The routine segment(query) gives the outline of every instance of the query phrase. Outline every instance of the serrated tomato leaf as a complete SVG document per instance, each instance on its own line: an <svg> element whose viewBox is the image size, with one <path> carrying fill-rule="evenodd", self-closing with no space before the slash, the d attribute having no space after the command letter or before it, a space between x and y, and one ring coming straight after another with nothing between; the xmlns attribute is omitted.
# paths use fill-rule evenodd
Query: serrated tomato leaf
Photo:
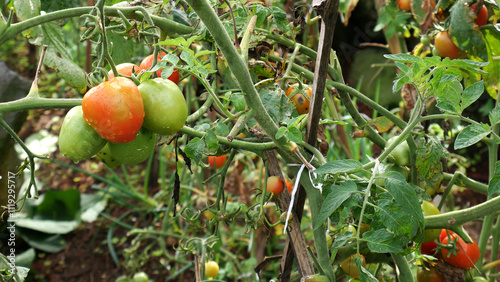
<svg viewBox="0 0 500 282"><path fill-rule="evenodd" d="M472 124L468 126L459 133L456 138L454 145L454 150L465 148L477 143L482 139L490 134L490 129L489 125L480 123L482 124Z"/></svg>
<svg viewBox="0 0 500 282"><path fill-rule="evenodd" d="M359 161L351 159L347 159L343 160L338 160L332 161L327 163L315 170L314 171L315 173L320 174L330 174L345 173L352 172L358 170L362 168L362 164Z"/></svg>
<svg viewBox="0 0 500 282"><path fill-rule="evenodd" d="M341 183L340 185L331 185L327 186L331 191L324 200L319 214L314 223L314 229L317 229L329 216L335 212L340 205L349 198L351 197L352 193L357 192L357 187L355 183L351 181Z"/></svg>

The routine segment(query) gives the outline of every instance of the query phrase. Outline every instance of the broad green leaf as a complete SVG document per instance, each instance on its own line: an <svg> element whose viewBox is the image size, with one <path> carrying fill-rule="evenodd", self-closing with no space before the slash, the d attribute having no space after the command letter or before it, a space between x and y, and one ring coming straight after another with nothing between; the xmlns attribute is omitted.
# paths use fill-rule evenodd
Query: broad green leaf
<svg viewBox="0 0 500 282"><path fill-rule="evenodd" d="M469 86L463 91L462 96L462 102L460 106L462 112L465 109L473 103L481 96L484 91L484 82L481 80Z"/></svg>
<svg viewBox="0 0 500 282"><path fill-rule="evenodd" d="M387 178L385 180L385 187L394 199L399 206L409 215L416 218L423 223L424 219L418 197L412 185L408 183L404 177L399 173L392 171L387 174Z"/></svg>
<svg viewBox="0 0 500 282"><path fill-rule="evenodd" d="M495 164L495 173L491 180L490 181L488 188L488 194L491 195L492 195L500 191L500 161L497 161Z"/></svg>
<svg viewBox="0 0 500 282"><path fill-rule="evenodd" d="M62 34L61 28L55 23L42 24L42 28L44 35L43 44L49 45L43 63L57 72L58 76L62 78L70 85L83 94L87 89L86 72L75 64L64 43L64 37Z"/></svg>
<svg viewBox="0 0 500 282"><path fill-rule="evenodd" d="M293 126L290 126L286 132L285 135L286 133L287 138L296 143L300 143L303 139L302 132L297 128Z"/></svg>
<svg viewBox="0 0 500 282"><path fill-rule="evenodd" d="M396 61L396 62L407 63L412 63L423 62L422 58L420 58L420 57L408 54L387 54L383 57Z"/></svg>
<svg viewBox="0 0 500 282"><path fill-rule="evenodd" d="M500 108L499 106L495 106L495 108L490 112L489 116L490 124L491 126L495 125L500 122Z"/></svg>
<svg viewBox="0 0 500 282"><path fill-rule="evenodd" d="M208 150L210 151L208 152L216 152L219 148L219 143L216 135L212 130L208 130L206 134L204 139Z"/></svg>
<svg viewBox="0 0 500 282"><path fill-rule="evenodd" d="M181 52L180 58L184 61L191 67L194 65L194 58L191 52L185 50Z"/></svg>
<svg viewBox="0 0 500 282"><path fill-rule="evenodd" d="M66 244L63 237L59 234L50 234L35 232L32 230L21 228L16 229L16 231L22 238L25 241L32 247L39 250L50 253L56 253L62 251L66 248Z"/></svg>
<svg viewBox="0 0 500 282"><path fill-rule="evenodd" d="M197 137L191 140L186 146L184 151L189 158L194 160L197 164L202 159L203 155L203 151L205 147L205 142L199 138Z"/></svg>
<svg viewBox="0 0 500 282"><path fill-rule="evenodd" d="M439 141L433 137L429 137L426 141L423 137L419 142L417 150L416 167L418 171L418 179L421 181L425 181L433 179L437 181L441 179L443 175L443 171L441 159L447 157L447 153Z"/></svg>
<svg viewBox="0 0 500 282"><path fill-rule="evenodd" d="M287 130L287 127L283 127L285 126L281 127L280 127L277 132L275 136L276 139L278 139L282 138L285 134Z"/></svg>
<svg viewBox="0 0 500 282"><path fill-rule="evenodd" d="M320 174L330 174L345 173L352 172L358 170L362 168L362 164L358 161L353 159L346 159L344 160L339 160L331 161L323 165L314 171L315 173Z"/></svg>
<svg viewBox="0 0 500 282"><path fill-rule="evenodd" d="M352 193L357 192L357 187L355 183L351 181L341 183L340 185L334 185L328 186L331 190L330 192L324 200L321 209L320 213L314 223L314 229L317 229L331 214L335 212L338 207L346 200L351 197Z"/></svg>
<svg viewBox="0 0 500 282"><path fill-rule="evenodd" d="M400 253L404 251L398 240L396 235L388 232L384 229L380 229L378 230L370 231L363 233L363 241L367 241L367 245L370 250L377 253Z"/></svg>
<svg viewBox="0 0 500 282"><path fill-rule="evenodd" d="M13 2L16 16L20 21L24 21L34 17L40 15L41 8L41 4L40 0L14 0ZM43 35L39 25L34 27L29 29L22 32L23 36L27 38L35 38Z"/></svg>
<svg viewBox="0 0 500 282"><path fill-rule="evenodd" d="M45 233L50 234L66 234L74 230L80 226L81 222L78 220L65 221L53 220L34 219L21 217L16 218L16 226L25 228Z"/></svg>
<svg viewBox="0 0 500 282"><path fill-rule="evenodd" d="M384 198L378 201L378 205L379 209L378 214L383 225L390 231L396 234L401 237L405 236L405 239L409 241L411 239L414 232L410 216L402 210L402 208L391 199ZM417 228L418 231L418 225Z"/></svg>
<svg viewBox="0 0 500 282"><path fill-rule="evenodd" d="M215 131L221 135L225 136L229 134L231 132L226 124L227 123L222 122L218 122L215 126Z"/></svg>
<svg viewBox="0 0 500 282"><path fill-rule="evenodd" d="M463 129L457 136L454 145L454 150L465 148L474 144L478 142L482 139L490 134L490 127L486 124L472 124Z"/></svg>
<svg viewBox="0 0 500 282"><path fill-rule="evenodd" d="M107 198L100 193L96 193L92 194L81 194L81 206L82 212L81 217L82 221L87 222L92 222L96 220L101 212L104 210L107 204Z"/></svg>
<svg viewBox="0 0 500 282"><path fill-rule="evenodd" d="M278 28L281 32L285 32L288 31L288 23L287 16L283 9L282 8L274 7L270 7L270 10L274 20Z"/></svg>
<svg viewBox="0 0 500 282"><path fill-rule="evenodd" d="M79 220L81 211L80 204L80 193L75 189L69 189L67 190L47 190L43 195L41 203L37 206L36 211L34 217L38 219L56 220L65 221Z"/></svg>
<svg viewBox="0 0 500 282"><path fill-rule="evenodd" d="M437 104L436 106L445 112L453 113L458 114L460 111L460 104L461 96L463 89L461 84L456 77L448 75L443 75L439 84L437 91Z"/></svg>

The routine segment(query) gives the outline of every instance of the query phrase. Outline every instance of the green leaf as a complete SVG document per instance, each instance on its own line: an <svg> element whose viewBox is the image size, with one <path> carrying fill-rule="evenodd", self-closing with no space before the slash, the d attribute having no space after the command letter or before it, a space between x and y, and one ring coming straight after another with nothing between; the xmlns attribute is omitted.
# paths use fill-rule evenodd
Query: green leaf
<svg viewBox="0 0 500 282"><path fill-rule="evenodd" d="M82 221L88 222L92 222L96 220L101 212L104 210L107 204L107 198L100 193L96 193L92 194L81 194L81 206L82 212L81 217Z"/></svg>
<svg viewBox="0 0 500 282"><path fill-rule="evenodd" d="M461 83L457 79L457 77L450 75L443 75L439 84L437 91L437 107L446 112L458 114L460 111L460 103L462 91L463 91Z"/></svg>
<svg viewBox="0 0 500 282"><path fill-rule="evenodd" d="M229 134L230 132L230 131L228 127L225 123L221 122L219 122L214 126L215 131L221 135L225 136Z"/></svg>
<svg viewBox="0 0 500 282"><path fill-rule="evenodd" d="M485 38L488 55L488 62L491 62L486 66L484 68L485 74L482 75L486 89L490 96L496 99L498 90L500 87L500 61L496 60L493 60L493 57L500 56L500 34L494 26L486 26L482 31Z"/></svg>
<svg viewBox="0 0 500 282"><path fill-rule="evenodd" d="M377 253L398 253L405 252L401 246L398 241L397 237L393 234L388 232L384 229L380 229L378 230L370 231L363 233L363 240L367 242L367 245L370 250Z"/></svg>
<svg viewBox="0 0 500 282"><path fill-rule="evenodd" d="M184 151L189 158L194 160L197 164L203 157L203 151L205 147L205 142L199 138L197 137L191 140L186 146Z"/></svg>
<svg viewBox="0 0 500 282"><path fill-rule="evenodd" d="M491 112L490 111L489 118L491 126L493 126L500 122L500 108L499 106L495 106Z"/></svg>
<svg viewBox="0 0 500 282"><path fill-rule="evenodd" d="M191 52L185 50L181 52L180 58L184 61L191 67L194 65L194 58Z"/></svg>
<svg viewBox="0 0 500 282"><path fill-rule="evenodd" d="M47 234L26 229L22 228L17 228L16 231L22 238L25 241L32 247L39 250L50 253L56 253L62 251L66 248L66 244L63 238L60 234Z"/></svg>
<svg viewBox="0 0 500 282"><path fill-rule="evenodd" d="M424 220L420 203L416 193L412 185L408 183L404 177L398 172L391 171L387 174L387 178L385 180L385 187L390 194L394 199L399 206L409 215L418 219L423 223Z"/></svg>
<svg viewBox="0 0 500 282"><path fill-rule="evenodd" d="M330 185L324 188L332 190L323 201L323 205L321 206L321 210L314 224L314 229L318 229L328 217L335 212L338 207L346 200L351 197L352 193L357 192L357 187L355 183L351 181L341 183L340 185Z"/></svg>
<svg viewBox="0 0 500 282"><path fill-rule="evenodd" d="M80 226L81 222L76 220L66 221L54 220L34 219L22 217L18 217L16 220L16 226L41 232L49 234L66 234L74 230Z"/></svg>
<svg viewBox="0 0 500 282"><path fill-rule="evenodd" d="M417 56L406 54L387 54L383 57L396 61L396 62L407 63L412 63L423 62L423 59Z"/></svg>
<svg viewBox="0 0 500 282"><path fill-rule="evenodd" d="M500 161L497 161L495 164L495 171L494 175L491 180L488 187L488 193L490 196L500 191Z"/></svg>
<svg viewBox="0 0 500 282"><path fill-rule="evenodd" d="M315 173L320 174L328 174L347 173L356 171L362 168L362 164L358 161L353 159L347 159L343 160L337 160L329 162L323 165L314 171Z"/></svg>
<svg viewBox="0 0 500 282"><path fill-rule="evenodd" d="M441 180L443 171L441 159L447 157L447 152L436 138L430 136L427 141L423 137L419 142L417 150L416 167L418 172L418 179L421 181L425 181L436 178L434 177L438 175Z"/></svg>
<svg viewBox="0 0 500 282"><path fill-rule="evenodd" d="M478 142L482 139L490 134L490 127L486 124L472 124L463 129L457 136L454 145L454 150L465 148L470 146Z"/></svg>
<svg viewBox="0 0 500 282"><path fill-rule="evenodd" d="M275 136L276 139L279 139L283 137L287 131L287 127L286 127L283 126L279 128Z"/></svg>
<svg viewBox="0 0 500 282"><path fill-rule="evenodd" d="M484 90L484 83L482 80L470 85L463 91L462 96L462 102L460 106L461 112L473 103L483 94Z"/></svg>
<svg viewBox="0 0 500 282"><path fill-rule="evenodd" d="M277 26L280 31L285 32L288 30L288 23L287 16L283 9L282 8L274 7L270 7L270 10L274 20Z"/></svg>
<svg viewBox="0 0 500 282"><path fill-rule="evenodd" d="M215 153L219 148L219 143L216 135L212 130L208 130L206 134L204 139L207 147L209 151Z"/></svg>
<svg viewBox="0 0 500 282"><path fill-rule="evenodd" d="M65 221L79 220L81 211L80 206L80 193L75 189L69 189L67 190L46 190L43 196L41 203L37 206L36 211L34 217L38 219L45 219Z"/></svg>
<svg viewBox="0 0 500 282"><path fill-rule="evenodd" d="M293 126L290 126L286 132L286 135L290 141L292 141L296 143L298 143L302 142L303 138L302 133L299 129Z"/></svg>

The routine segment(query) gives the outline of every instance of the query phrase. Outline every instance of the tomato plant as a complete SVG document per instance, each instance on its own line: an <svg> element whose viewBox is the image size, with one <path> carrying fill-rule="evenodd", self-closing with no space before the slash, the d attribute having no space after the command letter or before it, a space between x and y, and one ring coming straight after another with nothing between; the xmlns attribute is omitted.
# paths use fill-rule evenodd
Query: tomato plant
<svg viewBox="0 0 500 282"><path fill-rule="evenodd" d="M268 193L272 193L275 196L279 195L283 190L284 188L283 181L280 177L274 176L269 176L267 180L267 191Z"/></svg>
<svg viewBox="0 0 500 282"><path fill-rule="evenodd" d="M460 52L460 49L456 46L448 32L449 31L441 31L435 36L434 43L437 51L441 57L447 57L451 59L453 59L457 58Z"/></svg>
<svg viewBox="0 0 500 282"><path fill-rule="evenodd" d="M140 70L147 70L151 68L154 60L154 54L151 54L144 58L139 66ZM176 84L178 84L179 80L179 71L174 69L174 71L168 78L168 79ZM157 62L161 61L161 59L167 54L164 52L160 52L157 57ZM163 71L163 69L156 71L157 76L160 78Z"/></svg>
<svg viewBox="0 0 500 282"><path fill-rule="evenodd" d="M138 66L132 63L121 63L123 64L116 65L116 69L119 74L126 76L132 76L132 73L134 73L140 70ZM109 79L114 78L114 74L112 70L111 69L108 73L108 77Z"/></svg>
<svg viewBox="0 0 500 282"><path fill-rule="evenodd" d="M143 100L137 86L129 79L122 77L115 77L94 87L87 92L82 101L83 117L102 137L113 143L123 143L132 141L139 131L143 123L145 113L144 112Z"/></svg>
<svg viewBox="0 0 500 282"><path fill-rule="evenodd" d="M126 164L132 165L140 163L146 160L152 153L154 151L156 139L156 134L150 131L145 128L141 128L135 139L129 142L125 143L109 143L109 149L112 157L117 161L121 163Z"/></svg>
<svg viewBox="0 0 500 282"><path fill-rule="evenodd" d="M215 168L221 168L225 163L227 159L227 155L221 155L219 156L209 156L208 158L208 162L210 166L210 167Z"/></svg>
<svg viewBox="0 0 500 282"><path fill-rule="evenodd" d="M159 78L155 78L141 83L138 88L142 97L145 112L144 123L144 127L145 127L155 133L162 135L170 135L178 132L184 125L186 121L188 113L186 102L182 93L178 86L170 80L166 80Z"/></svg>
<svg viewBox="0 0 500 282"><path fill-rule="evenodd" d="M483 3L483 5L475 21L475 22L478 26L482 26L486 24L488 20L488 11L485 5ZM471 5L470 8L473 12L475 17L475 13L476 3L475 3Z"/></svg>
<svg viewBox="0 0 500 282"><path fill-rule="evenodd" d="M207 261L209 262L205 263L205 276L208 277L214 277L218 275L219 269L219 265L214 261Z"/></svg>
<svg viewBox="0 0 500 282"><path fill-rule="evenodd" d="M424 216L440 214L440 212L438 208L431 202L424 199L421 206L423 211ZM423 243L427 243L432 241L436 238L440 236L441 230L439 229L429 229L424 231L424 236Z"/></svg>
<svg viewBox="0 0 500 282"><path fill-rule="evenodd" d="M290 98L292 100L295 105L297 111L300 115L309 113L310 100L312 93L312 88L310 87L306 89L304 90L306 91L297 91L296 92L295 87L289 87L286 92L286 96ZM303 94L307 94L307 97Z"/></svg>
<svg viewBox="0 0 500 282"><path fill-rule="evenodd" d="M479 259L481 254L479 248L477 244L473 239L473 244L468 244L461 238L456 234L454 233L449 236L445 236L445 237L441 239L441 244L445 245L454 241L456 241L456 247L455 254L451 249L443 248L441 250L441 255L444 261L453 266L464 269L469 269L473 268L475 264Z"/></svg>
<svg viewBox="0 0 500 282"><path fill-rule="evenodd" d="M444 282L445 280L444 276L440 273L438 269L434 267L427 269L423 267L419 267L417 271L417 281L420 282Z"/></svg>
<svg viewBox="0 0 500 282"><path fill-rule="evenodd" d="M71 109L67 114L63 121L59 136L59 147L61 153L75 162L85 160L90 158L100 151L106 145L106 140L101 137L83 118L82 106L78 106Z"/></svg>
<svg viewBox="0 0 500 282"><path fill-rule="evenodd" d="M341 269L348 275L354 278L359 278L360 276L360 270L356 264L354 259L358 257L358 255L354 255L344 260L340 265ZM362 262L362 266L365 267L366 265L366 260L364 256L360 254L359 257L363 260Z"/></svg>
<svg viewBox="0 0 500 282"><path fill-rule="evenodd" d="M411 11L411 0L397 0L398 7L402 10L407 12Z"/></svg>

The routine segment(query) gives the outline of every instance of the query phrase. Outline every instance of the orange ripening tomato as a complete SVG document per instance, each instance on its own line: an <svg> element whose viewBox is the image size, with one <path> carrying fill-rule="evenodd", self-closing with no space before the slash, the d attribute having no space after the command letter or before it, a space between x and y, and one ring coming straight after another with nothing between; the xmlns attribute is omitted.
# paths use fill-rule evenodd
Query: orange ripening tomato
<svg viewBox="0 0 500 282"><path fill-rule="evenodd" d="M447 57L451 59L456 59L460 52L460 49L456 46L451 37L448 33L448 31L441 31L435 36L434 43L437 51L441 57Z"/></svg>
<svg viewBox="0 0 500 282"><path fill-rule="evenodd" d="M215 168L219 168L223 166L225 164L227 157L226 155L223 155L219 156L209 156L208 158L208 162L210 166L210 167Z"/></svg>
<svg viewBox="0 0 500 282"><path fill-rule="evenodd" d="M127 76L131 76L134 71L139 71L139 67L137 65L130 63L121 63L123 64L116 65L117 72L122 75ZM112 70L111 69L108 73L108 77L109 79L114 78L114 75Z"/></svg>
<svg viewBox="0 0 500 282"><path fill-rule="evenodd" d="M397 0L398 7L402 10L407 12L411 11L411 0Z"/></svg>
<svg viewBox="0 0 500 282"><path fill-rule="evenodd" d="M295 89L294 87L289 87L286 92L286 96L292 100L296 107L297 112L301 115L309 113L310 101L312 93L312 88L308 88L304 91L308 95L307 99L306 96L301 92L299 92L294 94L292 93L296 90Z"/></svg>
<svg viewBox="0 0 500 282"><path fill-rule="evenodd" d="M272 193L274 196L278 196L283 190L284 188L283 181L280 177L274 176L270 176L267 180L267 191L268 193Z"/></svg>
<svg viewBox="0 0 500 282"><path fill-rule="evenodd" d="M154 59L154 54L151 54L143 59L140 65L140 70L148 70L152 66ZM177 84L178 84L179 78L179 74L178 70L174 70L174 72L167 78L170 80ZM157 57L157 62L161 61L161 59L167 54L164 52L160 52ZM163 69L156 71L157 76L161 78L161 74L163 70Z"/></svg>
<svg viewBox="0 0 500 282"><path fill-rule="evenodd" d="M96 86L89 90L85 95L82 101L83 116L86 122L94 128L98 132L100 136L106 139L112 143L123 143L133 141L142 126L145 114L142 97L137 86L129 79L122 77L115 77Z"/></svg>
<svg viewBox="0 0 500 282"><path fill-rule="evenodd" d="M285 182L288 190L290 194L292 194L294 183L291 181L287 179L285 179Z"/></svg>
<svg viewBox="0 0 500 282"><path fill-rule="evenodd" d="M348 275L354 278L359 278L360 276L360 270L357 266L355 262L355 258L359 255L355 254L343 261L340 265L341 269ZM359 256L362 260L362 266L365 267L366 265L366 260L364 256L360 254Z"/></svg>

